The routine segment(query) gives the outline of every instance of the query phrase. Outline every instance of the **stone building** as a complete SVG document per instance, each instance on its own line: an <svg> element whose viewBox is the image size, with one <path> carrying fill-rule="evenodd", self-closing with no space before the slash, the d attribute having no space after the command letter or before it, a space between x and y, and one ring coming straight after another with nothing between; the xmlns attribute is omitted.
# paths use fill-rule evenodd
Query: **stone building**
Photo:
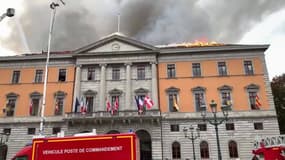
<svg viewBox="0 0 285 160"><path fill-rule="evenodd" d="M89 132L96 128L97 134L110 133L136 132L140 140L140 151L142 160L155 159L192 159L193 155L191 141L184 136L183 129L192 126L200 128L200 136L194 143L196 158L201 159L217 159L216 137L214 127L203 121L200 112L202 105L209 108L209 104L212 99L216 101L218 106L223 106L225 101L230 103L229 120L219 125L219 133L222 150L222 158L227 159L249 159L251 155L252 143L256 135L261 136L279 134L278 127L264 55L267 45L243 45L209 44L187 44L167 46L153 46L127 37L119 33L115 33L101 39L96 42L73 51L52 53L50 59L45 109L44 134L48 136L53 136L60 131L64 131L66 136L81 132ZM39 132L40 114L43 98L43 86L44 70L46 54L42 53L0 58L0 74L4 76L0 77L0 104L2 111L0 121L0 128L6 133L10 133L8 158L35 136ZM143 102L145 98L149 98L154 102L152 107L138 107L137 103ZM260 105L256 106L255 97L259 97ZM219 109L218 117L222 115ZM207 117L212 115L208 112Z"/></svg>

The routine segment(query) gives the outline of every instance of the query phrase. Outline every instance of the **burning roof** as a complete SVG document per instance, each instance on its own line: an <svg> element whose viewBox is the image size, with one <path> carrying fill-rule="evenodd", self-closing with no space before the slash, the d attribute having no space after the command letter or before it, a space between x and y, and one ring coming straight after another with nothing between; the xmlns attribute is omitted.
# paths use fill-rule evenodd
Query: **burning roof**
<svg viewBox="0 0 285 160"><path fill-rule="evenodd" d="M208 47L217 46L221 46L225 45L224 43L212 42L208 42L194 41L196 42L191 43L193 42L188 42L176 43L165 45L159 45L155 47L162 48L184 48L199 47Z"/></svg>

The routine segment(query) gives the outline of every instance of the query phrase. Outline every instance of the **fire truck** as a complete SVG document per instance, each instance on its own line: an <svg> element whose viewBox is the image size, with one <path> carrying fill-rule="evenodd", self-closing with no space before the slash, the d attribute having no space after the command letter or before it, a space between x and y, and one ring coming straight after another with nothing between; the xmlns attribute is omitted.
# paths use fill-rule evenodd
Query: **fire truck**
<svg viewBox="0 0 285 160"><path fill-rule="evenodd" d="M36 138L34 138L32 144L25 147L20 150L11 160L75 160L73 159L80 160L94 159L107 160L115 159L118 160L139 160L139 152L138 139L134 133L123 133L121 134L115 134L93 135L86 135L63 137Z"/></svg>
<svg viewBox="0 0 285 160"><path fill-rule="evenodd" d="M255 156L251 159L254 160L259 160L259 158L263 158L265 160L285 160L285 135L279 135L277 136L273 136L269 137L259 138L258 139L254 141L254 145L255 149L251 151L254 155Z"/></svg>

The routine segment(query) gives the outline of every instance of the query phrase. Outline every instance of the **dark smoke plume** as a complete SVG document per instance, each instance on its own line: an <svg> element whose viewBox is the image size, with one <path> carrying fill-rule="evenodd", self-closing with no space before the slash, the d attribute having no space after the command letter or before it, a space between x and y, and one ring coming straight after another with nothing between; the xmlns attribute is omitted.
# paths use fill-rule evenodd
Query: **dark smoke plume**
<svg viewBox="0 0 285 160"><path fill-rule="evenodd" d="M202 39L226 43L236 43L243 35L269 15L281 9L285 8L285 0L279 0L270 1L266 0L82 0L78 1L74 0L63 0L67 3L57 8L56 19L53 32L52 51L73 50L93 42L94 42L107 35L117 31L117 15L120 11L121 19L120 31L124 34L130 37L154 45L191 41ZM49 7L50 1L24 1L24 13L18 18L26 37L29 48L33 52L39 52L47 48L49 24L51 11ZM20 52L24 49L16 24L11 22L10 25L14 32L6 39L0 41L6 46L4 47Z"/></svg>

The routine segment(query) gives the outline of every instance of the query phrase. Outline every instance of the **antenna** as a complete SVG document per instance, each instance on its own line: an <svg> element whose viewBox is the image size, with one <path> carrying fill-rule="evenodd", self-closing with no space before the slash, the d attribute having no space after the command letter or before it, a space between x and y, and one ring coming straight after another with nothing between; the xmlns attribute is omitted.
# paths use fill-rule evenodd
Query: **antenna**
<svg viewBox="0 0 285 160"><path fill-rule="evenodd" d="M119 12L117 16L118 20L117 32L120 32L120 14Z"/></svg>

